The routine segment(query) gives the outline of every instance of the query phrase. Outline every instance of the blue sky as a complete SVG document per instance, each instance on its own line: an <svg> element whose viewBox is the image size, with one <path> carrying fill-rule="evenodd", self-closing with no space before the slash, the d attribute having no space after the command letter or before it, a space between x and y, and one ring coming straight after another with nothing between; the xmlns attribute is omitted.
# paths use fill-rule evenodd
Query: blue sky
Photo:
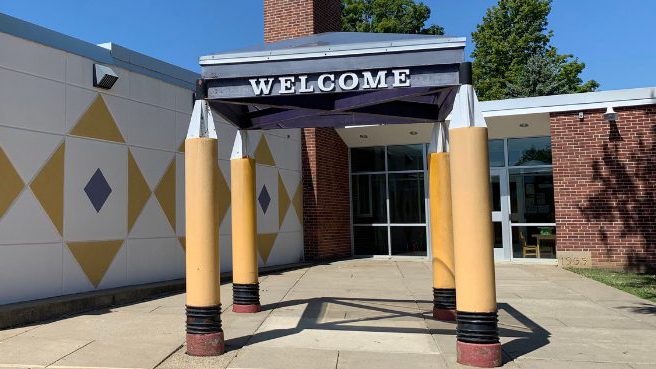
<svg viewBox="0 0 656 369"><path fill-rule="evenodd" d="M197 63L198 56L261 43L263 38L262 0L116 0L108 1L86 0L0 0L0 12L14 16L93 43L114 42L143 53L192 70L199 70ZM584 79L593 78L600 82L602 90L652 86L656 86L656 39L654 32L656 21L656 0L554 0L549 27L555 31L553 42L562 53L573 53L587 64ZM497 0L423 0L434 10L430 21L444 26L448 35L469 37L489 6L495 4Z"/></svg>

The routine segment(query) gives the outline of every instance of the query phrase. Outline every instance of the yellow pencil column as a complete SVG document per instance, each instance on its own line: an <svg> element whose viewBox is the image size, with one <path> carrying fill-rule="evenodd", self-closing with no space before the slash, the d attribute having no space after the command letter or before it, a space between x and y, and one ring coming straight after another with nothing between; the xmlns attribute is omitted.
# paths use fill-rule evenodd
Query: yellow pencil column
<svg viewBox="0 0 656 369"><path fill-rule="evenodd" d="M216 187L218 164L218 142L215 129L207 103L199 99L195 104L185 145L185 197L186 231L186 331L187 354L194 356L210 356L221 355L224 351L224 339L220 315L220 273L218 229L218 209Z"/></svg>
<svg viewBox="0 0 656 369"><path fill-rule="evenodd" d="M498 333L492 226L491 217L487 129L471 84L471 65L463 62L465 69L461 64L461 82L465 80L458 93L454 106L449 132L454 247L456 288L457 292L457 361L462 364L479 367L496 367L501 365L501 349Z"/></svg>
<svg viewBox="0 0 656 369"><path fill-rule="evenodd" d="M255 200L255 183L256 179L255 168L255 161L247 155L247 132L239 131L236 137L231 160L231 184L232 226L233 290L233 312L240 313L255 313L260 311L257 255L256 234L257 230Z"/></svg>
<svg viewBox="0 0 656 369"><path fill-rule="evenodd" d="M431 232L432 265L433 277L433 295L434 301L433 318L444 321L454 321L456 317L456 298L454 262L451 190L451 183L447 137L447 128L443 122L435 125L428 159L429 167L430 228Z"/></svg>

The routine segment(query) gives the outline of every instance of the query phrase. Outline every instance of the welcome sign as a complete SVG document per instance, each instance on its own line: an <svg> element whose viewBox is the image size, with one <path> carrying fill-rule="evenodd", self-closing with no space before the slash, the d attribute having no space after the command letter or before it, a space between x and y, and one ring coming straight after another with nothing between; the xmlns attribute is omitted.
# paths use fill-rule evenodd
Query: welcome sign
<svg viewBox="0 0 656 369"><path fill-rule="evenodd" d="M199 93L211 102L212 107L224 118L241 129L252 130L258 129L355 126L377 124L401 124L443 121L450 111L462 78L465 38L436 37L420 35L358 34L339 34L327 33L240 50L201 57L202 81L198 86Z"/></svg>
<svg viewBox="0 0 656 369"><path fill-rule="evenodd" d="M255 96L272 95L302 94L322 92L338 92L358 90L378 89L392 87L411 87L411 77L409 69L394 69L389 70L351 72L335 73L325 73L313 76L306 75L252 78L248 80Z"/></svg>

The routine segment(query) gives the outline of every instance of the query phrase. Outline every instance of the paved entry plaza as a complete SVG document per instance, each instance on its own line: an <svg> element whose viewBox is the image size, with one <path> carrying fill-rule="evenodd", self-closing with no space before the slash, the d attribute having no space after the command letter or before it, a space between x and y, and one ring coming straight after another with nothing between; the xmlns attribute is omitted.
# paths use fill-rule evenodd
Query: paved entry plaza
<svg viewBox="0 0 656 369"><path fill-rule="evenodd" d="M0 331L0 367L105 368L341 368L374 369L401 368L459 368L455 363L455 324L435 322L431 317L432 301L430 263L420 261L350 260L282 272L261 277L261 294L264 311L256 314L236 314L231 312L231 284L222 285L223 322L228 352L219 358L192 358L184 354L184 295L180 294L100 311L96 311L44 324ZM500 332L506 368L556 368L635 369L656 367L656 305L553 266L498 264L496 269Z"/></svg>

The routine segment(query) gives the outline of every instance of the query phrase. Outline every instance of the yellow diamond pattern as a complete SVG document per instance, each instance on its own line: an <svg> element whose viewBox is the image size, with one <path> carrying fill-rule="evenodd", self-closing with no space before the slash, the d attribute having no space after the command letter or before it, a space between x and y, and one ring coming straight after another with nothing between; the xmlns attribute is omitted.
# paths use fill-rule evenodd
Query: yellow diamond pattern
<svg viewBox="0 0 656 369"><path fill-rule="evenodd" d="M166 171L162 177L154 192L156 197L158 200L174 232L176 228L176 171L175 158L173 158Z"/></svg>
<svg viewBox="0 0 656 369"><path fill-rule="evenodd" d="M64 216L63 212L64 204L64 180L65 142L62 143L43 167L33 180L30 187L45 211L61 235L63 235L63 230Z"/></svg>
<svg viewBox="0 0 656 369"><path fill-rule="evenodd" d="M293 198L292 201L296 214L298 218L299 222L303 223L303 192L302 179L298 184Z"/></svg>
<svg viewBox="0 0 656 369"><path fill-rule="evenodd" d="M24 183L2 148L0 148L0 219L9 208L13 202L20 193L24 187Z"/></svg>
<svg viewBox="0 0 656 369"><path fill-rule="evenodd" d="M125 141L101 95L98 95L94 101L80 118L75 127L71 130L70 134L73 135L124 143Z"/></svg>
<svg viewBox="0 0 656 369"><path fill-rule="evenodd" d="M266 264L271 252L278 234L279 233L267 233L263 234L257 234L257 242L258 252L263 262Z"/></svg>
<svg viewBox="0 0 656 369"><path fill-rule="evenodd" d="M231 192L219 166L217 164L216 169L216 186L218 206L218 222L219 228L222 223L230 207L231 203Z"/></svg>
<svg viewBox="0 0 656 369"><path fill-rule="evenodd" d="M112 262L123 244L124 240L112 240L110 241L68 242L67 246L91 283L97 288L104 277Z"/></svg>
<svg viewBox="0 0 656 369"><path fill-rule="evenodd" d="M135 223L149 198L150 198L151 193L150 189L131 152L128 150L128 233L130 232Z"/></svg>
<svg viewBox="0 0 656 369"><path fill-rule="evenodd" d="M265 136L263 134L256 148L255 153L255 157L256 163L266 165L274 166L276 165L272 154Z"/></svg>
<svg viewBox="0 0 656 369"><path fill-rule="evenodd" d="M279 204L278 208L279 212L279 228L282 227L283 222L289 208L291 202L280 173L278 173L278 194Z"/></svg>

